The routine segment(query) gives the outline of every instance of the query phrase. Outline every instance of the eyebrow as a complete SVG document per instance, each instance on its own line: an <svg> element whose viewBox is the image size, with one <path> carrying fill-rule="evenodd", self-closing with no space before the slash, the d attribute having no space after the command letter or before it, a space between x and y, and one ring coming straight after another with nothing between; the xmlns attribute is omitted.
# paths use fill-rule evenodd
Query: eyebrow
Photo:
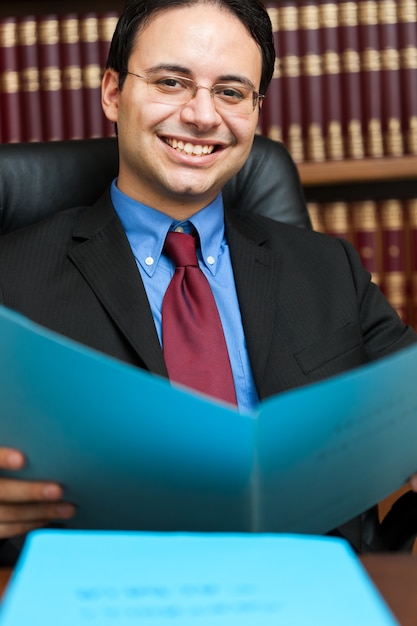
<svg viewBox="0 0 417 626"><path fill-rule="evenodd" d="M146 74L150 74L162 71L187 76L191 78L192 77L192 73L190 69L180 65L172 64L161 63L151 67L144 71ZM255 90L255 87L251 80L244 76L237 74L227 74L219 77L215 84L222 83L235 82L247 85L249 87Z"/></svg>

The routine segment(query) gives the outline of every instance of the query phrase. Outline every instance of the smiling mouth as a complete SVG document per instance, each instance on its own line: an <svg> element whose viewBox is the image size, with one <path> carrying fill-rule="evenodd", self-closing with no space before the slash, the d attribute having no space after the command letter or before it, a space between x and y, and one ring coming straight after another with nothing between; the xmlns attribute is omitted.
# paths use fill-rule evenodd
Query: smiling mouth
<svg viewBox="0 0 417 626"><path fill-rule="evenodd" d="M193 144L189 142L185 142L181 140L177 140L173 138L164 138L164 140L169 146L178 151L185 154L198 157L202 156L209 155L215 151L216 146L211 144Z"/></svg>

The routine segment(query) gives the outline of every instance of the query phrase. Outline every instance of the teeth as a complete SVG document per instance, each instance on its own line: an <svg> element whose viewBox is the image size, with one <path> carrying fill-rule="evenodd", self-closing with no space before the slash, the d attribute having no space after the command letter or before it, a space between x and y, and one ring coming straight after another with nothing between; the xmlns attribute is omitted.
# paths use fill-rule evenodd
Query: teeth
<svg viewBox="0 0 417 626"><path fill-rule="evenodd" d="M185 143L181 140L177 141L176 139L166 139L166 142L173 148L189 155L198 156L211 154L214 150L214 145L195 145L189 142Z"/></svg>

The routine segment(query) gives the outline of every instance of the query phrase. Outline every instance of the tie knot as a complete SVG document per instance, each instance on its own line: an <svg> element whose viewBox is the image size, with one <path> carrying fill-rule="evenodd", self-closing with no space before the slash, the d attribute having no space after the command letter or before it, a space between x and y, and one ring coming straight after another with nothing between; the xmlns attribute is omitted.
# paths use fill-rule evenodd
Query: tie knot
<svg viewBox="0 0 417 626"><path fill-rule="evenodd" d="M176 267L194 266L198 266L198 262L196 252L196 240L194 236L187 234L170 231L167 235L164 248L169 257L172 259Z"/></svg>

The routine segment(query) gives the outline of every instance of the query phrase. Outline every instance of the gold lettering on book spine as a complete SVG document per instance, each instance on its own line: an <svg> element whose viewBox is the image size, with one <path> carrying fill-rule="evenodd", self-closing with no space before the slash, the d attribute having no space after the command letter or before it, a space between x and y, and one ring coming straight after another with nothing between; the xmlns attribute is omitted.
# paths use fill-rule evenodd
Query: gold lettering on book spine
<svg viewBox="0 0 417 626"><path fill-rule="evenodd" d="M329 122L327 129L326 146L326 151L329 159L334 160L338 160L343 159L344 155L344 151L342 129L340 122L334 120Z"/></svg>
<svg viewBox="0 0 417 626"><path fill-rule="evenodd" d="M298 30L298 10L296 6L287 6L279 8L279 22L280 30L289 31L294 31Z"/></svg>
<svg viewBox="0 0 417 626"><path fill-rule="evenodd" d="M311 53L306 55L302 58L302 62L303 74L306 76L311 76L316 77L322 75L322 59L321 55Z"/></svg>
<svg viewBox="0 0 417 626"><path fill-rule="evenodd" d="M19 72L12 70L5 70L0 76L0 92L7 94L14 94L19 92L20 83L19 82Z"/></svg>
<svg viewBox="0 0 417 626"><path fill-rule="evenodd" d="M308 126L307 147L307 151L308 159L312 161L320 162L325 160L324 137L323 139L322 128L318 123L313 123Z"/></svg>
<svg viewBox="0 0 417 626"><path fill-rule="evenodd" d="M318 30L320 26L320 19L319 10L318 6L314 5L306 5L299 8L299 25L301 29L306 30Z"/></svg>
<svg viewBox="0 0 417 626"><path fill-rule="evenodd" d="M51 91L53 92L61 90L62 86L62 81L61 72L60 68L56 67L49 67L41 69L40 74L40 86L43 91Z"/></svg>
<svg viewBox="0 0 417 626"><path fill-rule="evenodd" d="M96 43L99 41L98 26L98 19L95 17L90 17L80 20L80 38L82 42L87 43Z"/></svg>
<svg viewBox="0 0 417 626"><path fill-rule="evenodd" d="M101 85L102 71L99 65L93 64L92 65L88 65L82 68L83 86L89 89L98 89Z"/></svg>
<svg viewBox="0 0 417 626"><path fill-rule="evenodd" d="M358 24L358 7L356 2L342 2L339 6L339 24L346 27L357 26Z"/></svg>
<svg viewBox="0 0 417 626"><path fill-rule="evenodd" d="M70 18L66 19L63 19L61 23L61 42L64 44L70 44L70 45L78 43L80 39L79 28L79 21L75 18Z"/></svg>
<svg viewBox="0 0 417 626"><path fill-rule="evenodd" d="M412 116L409 121L409 128L407 134L407 149L410 154L417 155L417 116Z"/></svg>
<svg viewBox="0 0 417 626"><path fill-rule="evenodd" d="M59 23L57 19L47 19L39 22L38 27L38 42L43 45L57 45L59 42Z"/></svg>
<svg viewBox="0 0 417 626"><path fill-rule="evenodd" d="M300 57L293 55L288 55L282 58L282 71L284 76L289 77L299 77L301 74L301 66Z"/></svg>
<svg viewBox="0 0 417 626"><path fill-rule="evenodd" d="M0 25L0 47L5 48L10 48L16 46L18 42L17 28L15 22L7 22Z"/></svg>
<svg viewBox="0 0 417 626"><path fill-rule="evenodd" d="M340 74L341 70L341 61L340 57L338 53L330 50L328 50L323 54L322 59L323 69L323 73L335 75Z"/></svg>
<svg viewBox="0 0 417 626"><path fill-rule="evenodd" d="M417 22L417 4L415 0L398 0L398 21L406 23L413 23Z"/></svg>
<svg viewBox="0 0 417 626"><path fill-rule="evenodd" d="M378 17L381 24L393 25L397 23L398 19L397 8L397 3L393 0L380 0L378 6Z"/></svg>
<svg viewBox="0 0 417 626"><path fill-rule="evenodd" d="M304 161L304 152L302 134L302 129L300 124L291 124L288 129L288 148L293 158L296 163L300 163Z"/></svg>
<svg viewBox="0 0 417 626"><path fill-rule="evenodd" d="M399 156L403 155L404 151L403 137L401 127L401 121L397 118L392 118L388 121L386 137L387 154L391 156Z"/></svg>
<svg viewBox="0 0 417 626"><path fill-rule="evenodd" d="M390 48L386 48L381 51L381 69L389 71L398 71L400 68L400 53L398 50Z"/></svg>
<svg viewBox="0 0 417 626"><path fill-rule="evenodd" d="M367 26L376 25L378 24L378 5L376 1L372 0L365 0L359 3L358 19L359 24Z"/></svg>
<svg viewBox="0 0 417 626"><path fill-rule="evenodd" d="M319 5L319 14L320 26L323 28L336 28L339 24L339 11L338 7L336 3L325 3Z"/></svg>
<svg viewBox="0 0 417 626"><path fill-rule="evenodd" d="M36 45L37 41L37 26L35 20L26 20L19 23L17 31L18 44L22 46L31 46Z"/></svg>
<svg viewBox="0 0 417 626"><path fill-rule="evenodd" d="M362 128L361 122L358 120L351 120L348 125L346 141L346 146L347 156L351 158L359 159L364 157L364 148Z"/></svg>
<svg viewBox="0 0 417 626"><path fill-rule="evenodd" d="M400 65L402 69L413 70L417 69L417 47L412 46L408 46L400 50Z"/></svg>
<svg viewBox="0 0 417 626"><path fill-rule="evenodd" d="M110 42L114 33L118 20L117 16L112 16L108 17L104 17L99 20L98 28L99 32L99 36L100 40L106 42ZM277 9L270 9L273 13L277 13ZM278 28L275 29L278 30Z"/></svg>
<svg viewBox="0 0 417 626"><path fill-rule="evenodd" d="M379 50L372 49L368 48L363 51L361 56L362 62L362 67L364 71L381 71L381 55Z"/></svg>
<svg viewBox="0 0 417 626"><path fill-rule="evenodd" d="M283 74L282 72L281 65L281 59L278 57L275 58L274 69L273 78L281 78Z"/></svg>
<svg viewBox="0 0 417 626"><path fill-rule="evenodd" d="M380 157L384 155L383 144L381 122L379 119L373 118L369 120L367 128L367 151L369 156L374 157Z"/></svg>
<svg viewBox="0 0 417 626"><path fill-rule="evenodd" d="M40 75L39 70L36 66L32 68L26 68L21 71L20 76L20 87L22 92L29 92L33 93L38 91L40 88Z"/></svg>
<svg viewBox="0 0 417 626"><path fill-rule="evenodd" d="M68 66L63 69L62 74L62 78L63 88L67 90L78 90L82 89L83 85L82 75L82 71L81 67L77 66Z"/></svg>
<svg viewBox="0 0 417 626"><path fill-rule="evenodd" d="M343 51L341 58L342 60L343 71L350 73L359 73L361 69L361 64L360 57L358 51L351 49L347 49Z"/></svg>

